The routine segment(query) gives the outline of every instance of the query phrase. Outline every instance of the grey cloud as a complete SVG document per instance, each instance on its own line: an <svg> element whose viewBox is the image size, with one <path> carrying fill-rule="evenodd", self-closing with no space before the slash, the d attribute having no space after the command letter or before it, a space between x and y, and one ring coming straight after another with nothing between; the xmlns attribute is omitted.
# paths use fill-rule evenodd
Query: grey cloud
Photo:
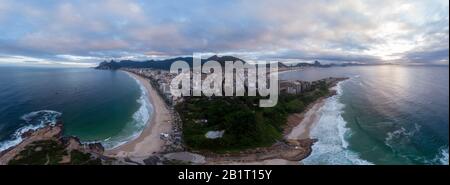
<svg viewBox="0 0 450 185"><path fill-rule="evenodd" d="M9 9L6 13L0 11L0 23L12 26L0 28L5 34L0 35L0 53L54 59L60 59L56 55L68 55L98 58L135 58L140 59L154 56L188 55L194 52L234 53L251 53L250 57L311 60L382 62L392 56L409 61L417 62L442 61L449 57L442 52L448 49L448 3L439 0L427 1L393 1L389 0L375 1L370 0L354 1L331 1L327 0L309 1L286 0L274 1L227 1L223 2L197 1L170 2L164 1L154 1L150 3L143 1L107 0L93 1L56 1L52 3L39 3L31 1L17 1L1 0L0 10Z"/></svg>
<svg viewBox="0 0 450 185"><path fill-rule="evenodd" d="M417 63L421 63L440 64L447 64L448 66L449 58L449 50L448 48L445 48L441 49L434 50L420 51L416 51L408 53L404 58L405 62L406 61Z"/></svg>

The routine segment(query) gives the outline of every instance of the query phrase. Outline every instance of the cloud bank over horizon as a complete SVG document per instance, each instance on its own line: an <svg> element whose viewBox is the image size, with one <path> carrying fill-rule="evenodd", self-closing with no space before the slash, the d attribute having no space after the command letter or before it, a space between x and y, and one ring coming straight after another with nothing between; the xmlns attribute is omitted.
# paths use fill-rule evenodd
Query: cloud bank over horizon
<svg viewBox="0 0 450 185"><path fill-rule="evenodd" d="M288 0L209 1L203 0L172 1L156 0L152 1L136 0L100 0L96 1L80 0L72 1L60 0L24 1L0 0L0 65L53 65L92 66L103 60L115 59L119 60L124 59L143 60L176 56L186 56L199 52L225 54L256 60L307 61L315 60L333 62L389 63L412 64L434 64L449 65L449 5L447 0L396 0L364 0L360 1L340 0L326 0L310 1Z"/></svg>

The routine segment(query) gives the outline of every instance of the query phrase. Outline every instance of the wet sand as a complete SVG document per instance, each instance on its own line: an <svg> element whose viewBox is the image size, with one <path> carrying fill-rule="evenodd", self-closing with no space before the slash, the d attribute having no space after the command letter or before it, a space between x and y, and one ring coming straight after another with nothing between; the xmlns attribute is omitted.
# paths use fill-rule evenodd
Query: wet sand
<svg viewBox="0 0 450 185"><path fill-rule="evenodd" d="M310 138L310 132L314 125L318 120L320 117L319 113L319 109L324 105L325 101L325 99L320 99L307 110L306 113L294 114L290 116L289 115L288 122L293 122L298 124L290 130L290 132L285 135L286 140L287 139L306 139Z"/></svg>
<svg viewBox="0 0 450 185"><path fill-rule="evenodd" d="M304 112L300 113L293 114L288 117L288 121L284 133L284 138L287 140L301 140L310 139L310 132L314 127L314 125L320 117L319 112L320 108L324 105L325 101L328 97L323 97L308 106ZM240 161L220 160L210 161L206 164L221 165L302 165L301 161L292 161L284 159L278 158L272 158L274 159L259 160L244 162Z"/></svg>
<svg viewBox="0 0 450 185"><path fill-rule="evenodd" d="M138 80L146 89L148 93L149 99L153 107L153 111L152 116L143 132L135 139L124 144L114 149L109 150L105 151L105 155L110 157L121 158L128 158L132 160L137 162L141 162L145 159L152 155L156 154L162 150L165 143L160 137L160 133L170 133L172 126L172 118L168 109L167 105L157 92L152 86L148 80L142 77L132 73L128 72L127 73Z"/></svg>

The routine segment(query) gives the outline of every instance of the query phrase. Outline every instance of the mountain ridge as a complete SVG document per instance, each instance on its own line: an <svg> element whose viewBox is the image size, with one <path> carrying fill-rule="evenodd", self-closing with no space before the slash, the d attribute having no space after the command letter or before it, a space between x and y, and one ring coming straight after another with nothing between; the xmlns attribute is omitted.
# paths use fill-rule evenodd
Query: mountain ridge
<svg viewBox="0 0 450 185"><path fill-rule="evenodd" d="M177 58L172 58L160 60L150 60L142 61L126 60L116 61L114 60L101 62L95 69L106 70L116 70L122 68L151 68L165 70L169 70L172 64L177 61L183 61L188 63L191 68L193 65L193 57L175 57ZM232 61L234 62L239 61L244 63L248 63L244 60L233 56L222 56L214 55L206 59L202 59L201 62L202 65L208 61L215 61L219 62L223 67L226 61ZM284 64L278 61L278 68L284 68L289 67Z"/></svg>

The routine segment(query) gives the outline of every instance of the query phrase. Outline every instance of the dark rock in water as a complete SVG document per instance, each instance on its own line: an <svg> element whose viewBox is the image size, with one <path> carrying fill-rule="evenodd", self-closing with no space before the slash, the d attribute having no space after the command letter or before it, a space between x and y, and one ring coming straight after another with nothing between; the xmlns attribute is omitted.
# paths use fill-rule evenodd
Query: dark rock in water
<svg viewBox="0 0 450 185"><path fill-rule="evenodd" d="M88 147L90 151L98 154L102 154L104 151L105 150L102 144L100 143L90 143L92 144L88 144Z"/></svg>
<svg viewBox="0 0 450 185"><path fill-rule="evenodd" d="M26 138L31 136L34 131L32 130L31 130L24 132L21 136L22 138Z"/></svg>
<svg viewBox="0 0 450 185"><path fill-rule="evenodd" d="M104 150L105 150L101 143L95 143L83 144L78 137L72 136L64 136L66 137L61 137L61 139L60 139L68 148L72 149L83 150L90 153L101 154L99 155L103 154Z"/></svg>

